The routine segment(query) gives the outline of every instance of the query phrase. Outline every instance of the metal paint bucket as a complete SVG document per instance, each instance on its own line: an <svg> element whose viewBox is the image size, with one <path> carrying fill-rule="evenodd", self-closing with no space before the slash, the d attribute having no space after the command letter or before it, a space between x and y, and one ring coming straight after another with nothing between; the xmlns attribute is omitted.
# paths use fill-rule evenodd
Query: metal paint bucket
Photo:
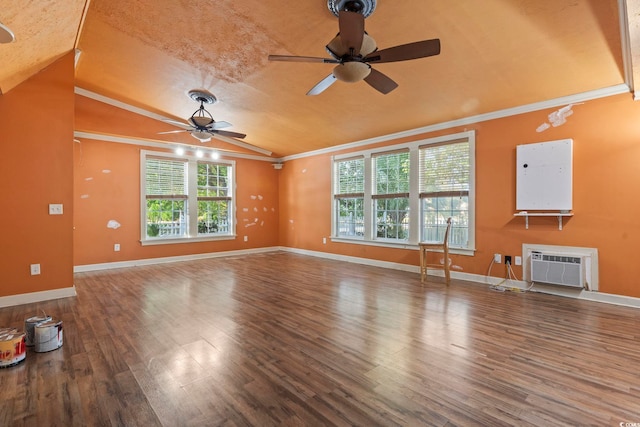
<svg viewBox="0 0 640 427"><path fill-rule="evenodd" d="M14 328L2 328L0 331L0 368L12 366L17 364L24 360L26 356L25 334Z"/></svg>
<svg viewBox="0 0 640 427"><path fill-rule="evenodd" d="M48 352L60 348L63 344L63 334L62 321L58 321L54 319L34 325L34 330L35 352Z"/></svg>
<svg viewBox="0 0 640 427"><path fill-rule="evenodd" d="M52 320L51 316L43 315L45 316L34 316L26 319L24 328L26 336L25 339L26 346L35 346L35 340L34 329L37 324Z"/></svg>

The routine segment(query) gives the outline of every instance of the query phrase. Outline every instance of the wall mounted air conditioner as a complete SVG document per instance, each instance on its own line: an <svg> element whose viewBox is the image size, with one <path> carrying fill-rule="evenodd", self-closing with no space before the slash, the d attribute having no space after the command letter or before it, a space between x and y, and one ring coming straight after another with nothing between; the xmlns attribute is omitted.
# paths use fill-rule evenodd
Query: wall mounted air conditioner
<svg viewBox="0 0 640 427"><path fill-rule="evenodd" d="M579 255L546 253L548 252L531 251L531 281L535 283L542 283L559 285L577 288L585 288L584 271L585 262L584 257Z"/></svg>

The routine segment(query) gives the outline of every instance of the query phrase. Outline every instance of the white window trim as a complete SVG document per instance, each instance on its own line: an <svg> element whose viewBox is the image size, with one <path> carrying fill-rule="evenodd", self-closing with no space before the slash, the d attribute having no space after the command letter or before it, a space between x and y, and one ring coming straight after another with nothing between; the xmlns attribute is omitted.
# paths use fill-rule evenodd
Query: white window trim
<svg viewBox="0 0 640 427"><path fill-rule="evenodd" d="M192 156L180 156L172 153L141 150L140 155L140 242L142 246L189 243L212 241L233 240L237 238L236 229L236 161L224 159L209 160ZM171 159L185 160L187 164L188 201L187 206L189 218L188 224L189 228L188 235L183 237L152 238L146 238L146 162L147 156L160 157ZM231 189L232 195L229 209L231 225L229 234L219 235L198 235L197 230L197 166L197 162L208 162L229 165L231 169Z"/></svg>
<svg viewBox="0 0 640 427"><path fill-rule="evenodd" d="M426 145L440 143L462 139L468 139L470 153L469 212L469 248L451 248L450 253L469 255L475 254L476 204L476 187L475 183L476 169L475 146L475 131L471 130L459 133L424 139L403 144L382 147L337 155L331 157L332 212L331 217L332 232L331 241L336 242L405 249L418 249L420 234L420 214L419 179L419 148ZM373 235L373 225L374 221L372 203L372 155L400 149L409 149L410 157L410 195L409 240L396 242L377 238ZM352 158L357 156L363 156L365 161L364 206L365 225L364 236L351 238L336 235L336 214L334 193L335 189L335 165L337 161Z"/></svg>

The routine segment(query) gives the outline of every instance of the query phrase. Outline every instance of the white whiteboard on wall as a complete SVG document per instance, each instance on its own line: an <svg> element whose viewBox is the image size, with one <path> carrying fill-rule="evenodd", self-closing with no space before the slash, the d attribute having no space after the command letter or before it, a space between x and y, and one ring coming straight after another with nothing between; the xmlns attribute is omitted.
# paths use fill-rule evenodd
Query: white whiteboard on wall
<svg viewBox="0 0 640 427"><path fill-rule="evenodd" d="M572 170L573 142L570 138L562 140L520 145L516 146L516 210L523 211L535 210L564 211L572 211Z"/></svg>

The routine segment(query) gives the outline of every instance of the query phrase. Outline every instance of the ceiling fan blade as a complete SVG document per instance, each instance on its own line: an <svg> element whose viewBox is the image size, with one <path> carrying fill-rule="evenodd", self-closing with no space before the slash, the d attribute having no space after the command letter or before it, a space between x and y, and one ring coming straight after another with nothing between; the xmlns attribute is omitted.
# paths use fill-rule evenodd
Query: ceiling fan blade
<svg viewBox="0 0 640 427"><path fill-rule="evenodd" d="M295 62L305 62L328 63L333 63L335 64L339 62L335 59L327 58L313 57L301 56L279 55L269 55L268 58L269 61Z"/></svg>
<svg viewBox="0 0 640 427"><path fill-rule="evenodd" d="M432 40L427 40L410 43L376 51L370 55L364 58L364 62L371 62L382 63L402 61L415 59L438 55L440 52L440 39L430 39Z"/></svg>
<svg viewBox="0 0 640 427"><path fill-rule="evenodd" d="M177 130L161 132L158 132L158 134L169 134L176 133L187 132L191 129L185 129L183 130Z"/></svg>
<svg viewBox="0 0 640 427"><path fill-rule="evenodd" d="M208 125L208 128L216 130L232 126L231 124L225 121L215 121L210 125Z"/></svg>
<svg viewBox="0 0 640 427"><path fill-rule="evenodd" d="M383 94L387 94L393 90L398 87L398 84L390 78L384 74L372 68L370 74L363 80L368 84Z"/></svg>
<svg viewBox="0 0 640 427"><path fill-rule="evenodd" d="M211 133L215 135L219 135L233 138L237 138L241 139L246 137L246 134L245 134L229 131L219 130L213 129L208 133Z"/></svg>
<svg viewBox="0 0 640 427"><path fill-rule="evenodd" d="M317 95L321 93L333 84L337 80L335 76L331 73L326 77L318 83L310 90L308 91L306 95Z"/></svg>
<svg viewBox="0 0 640 427"><path fill-rule="evenodd" d="M362 46L364 34L364 17L361 13L349 11L339 11L339 26L340 36L344 49L348 52L353 49L353 55L359 55Z"/></svg>
<svg viewBox="0 0 640 427"><path fill-rule="evenodd" d="M188 123L182 122L177 121L169 119L163 119L162 121L170 124L188 129L192 128L191 127Z"/></svg>

